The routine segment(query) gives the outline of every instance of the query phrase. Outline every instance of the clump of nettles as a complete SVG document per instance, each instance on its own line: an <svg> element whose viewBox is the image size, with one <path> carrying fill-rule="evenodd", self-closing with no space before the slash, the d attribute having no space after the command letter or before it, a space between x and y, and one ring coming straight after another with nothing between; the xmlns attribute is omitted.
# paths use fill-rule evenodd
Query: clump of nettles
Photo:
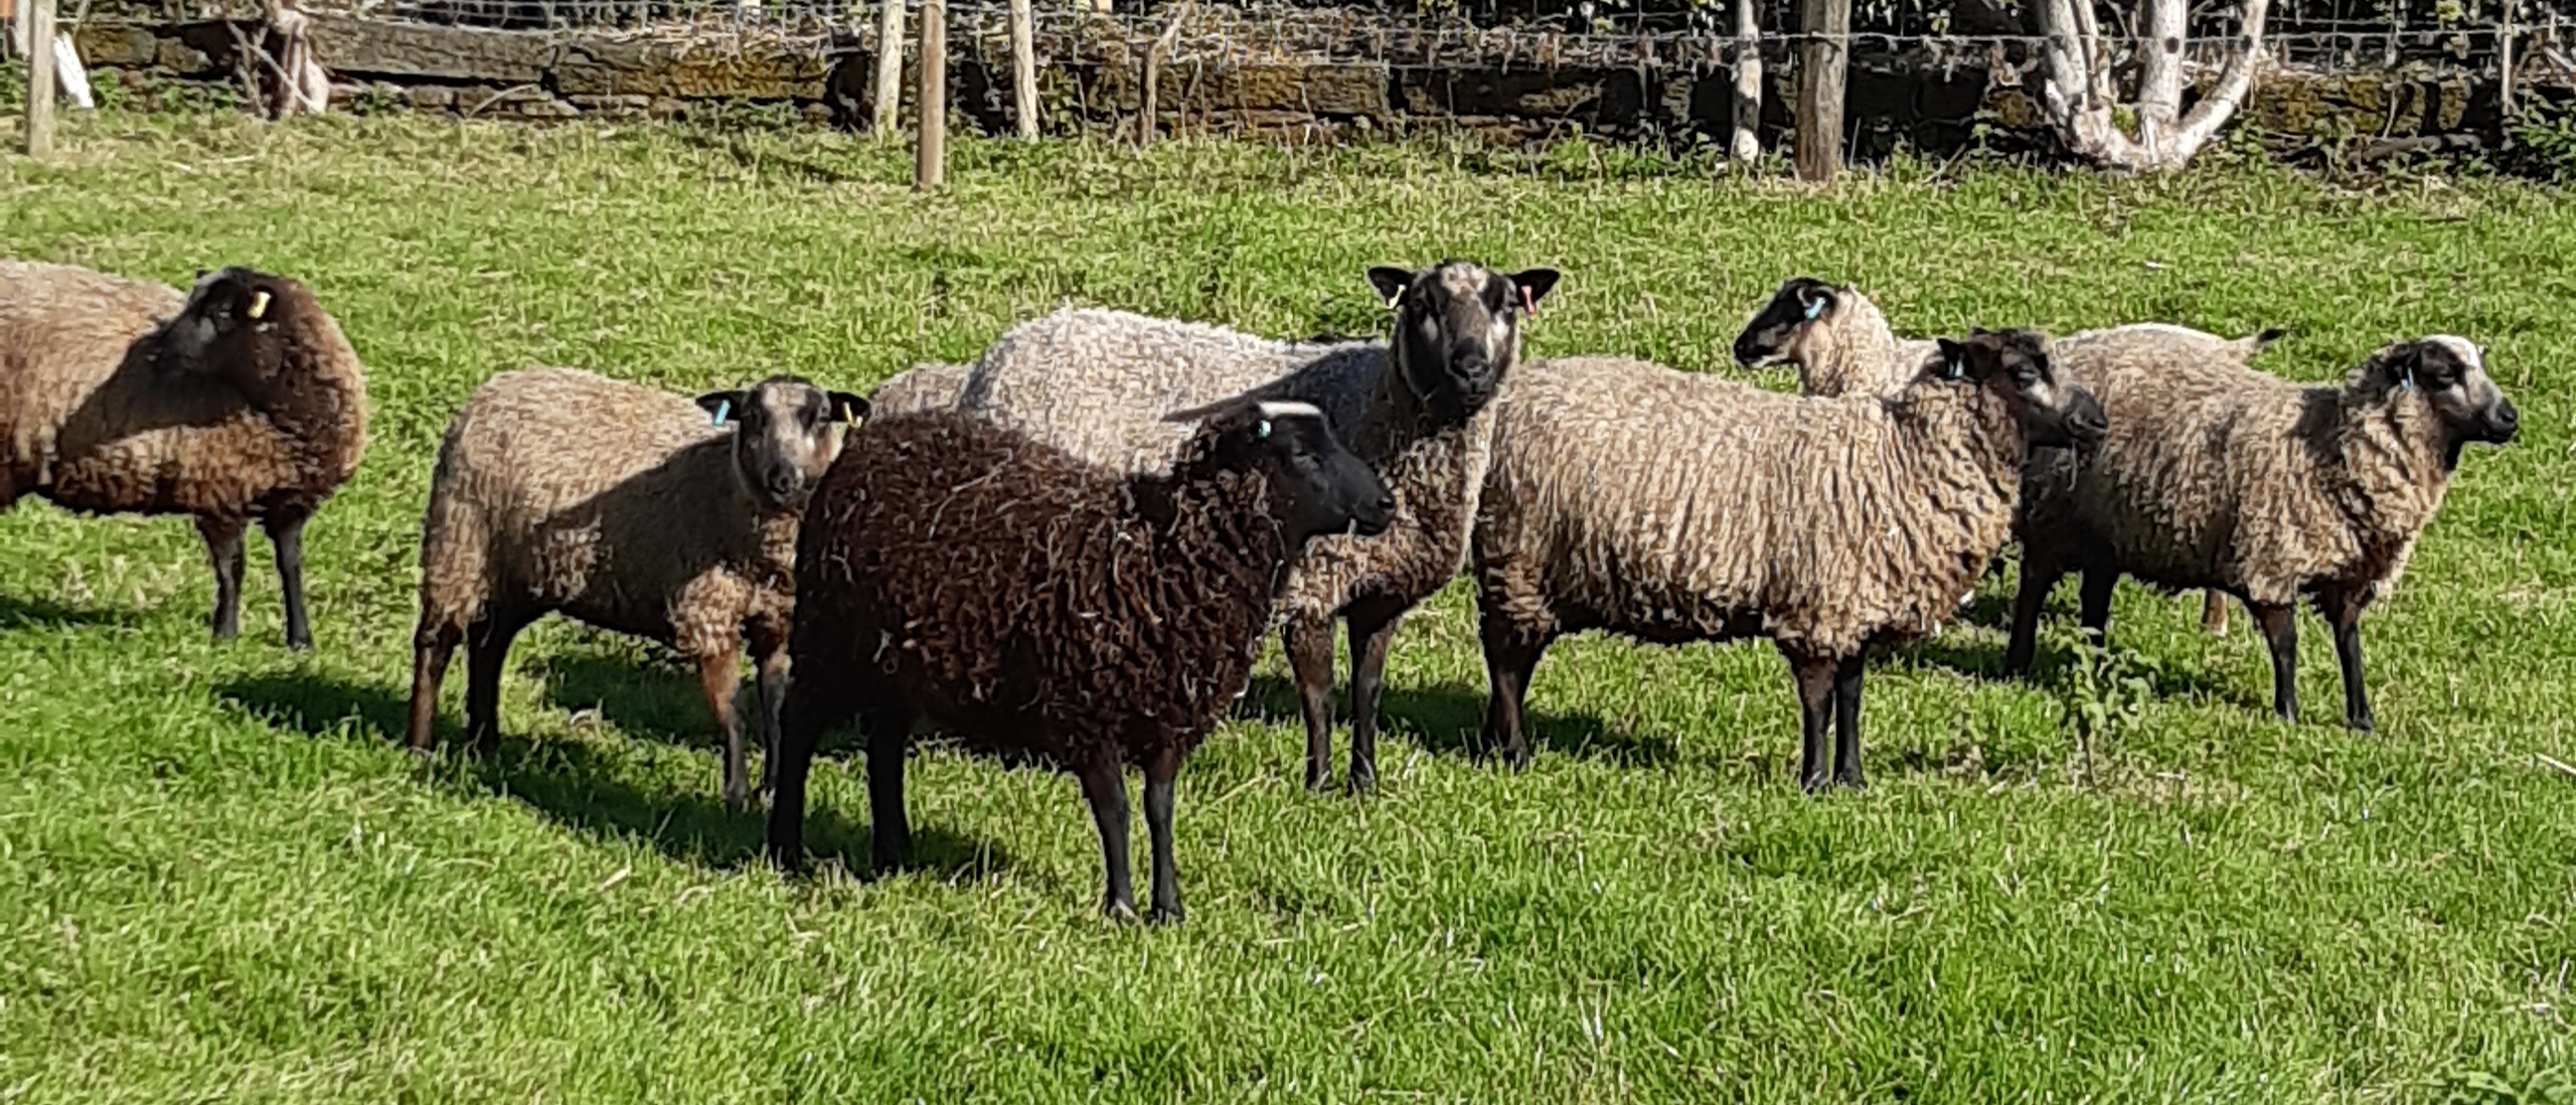
<svg viewBox="0 0 2576 1105"><path fill-rule="evenodd" d="M2061 688L2062 725L2073 734L2082 760L2081 772L2089 777L2094 746L2113 741L2138 721L2154 695L2161 667L2151 658L2134 651L2110 648L2094 635L2079 629L2061 631L2072 659Z"/></svg>

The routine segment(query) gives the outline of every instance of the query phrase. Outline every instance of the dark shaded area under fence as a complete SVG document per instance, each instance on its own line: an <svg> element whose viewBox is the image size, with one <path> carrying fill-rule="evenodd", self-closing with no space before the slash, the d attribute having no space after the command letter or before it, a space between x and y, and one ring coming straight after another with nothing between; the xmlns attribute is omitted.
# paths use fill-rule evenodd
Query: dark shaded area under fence
<svg viewBox="0 0 2576 1105"><path fill-rule="evenodd" d="M533 119L683 117L746 102L789 106L814 122L858 126L868 117L873 49L862 38L502 30L317 15L312 40L341 104ZM1163 68L1157 98L1161 123L1170 133L1257 134L1293 141L1333 141L1463 130L1506 145L1534 144L1581 133L1628 141L1721 141L1732 120L1728 71L1705 58L1606 65L1463 60L1440 66L1385 61L1215 60L1206 52ZM1849 89L1850 149L1865 159L1902 145L1937 156L1973 147L2045 154L2057 149L2022 82L2037 80L2008 62L1998 80L1985 60L1855 47ZM2398 71L2277 69L2264 81L2243 116L2278 146L2450 136L2443 149L2491 144L2503 125L2495 80L2466 70L2403 66ZM101 77L237 83L242 72L233 25L221 21L161 24L92 22L79 30L79 50ZM1115 42L1040 68L1046 125L1059 133L1131 124L1141 100L1141 71ZM1008 132L1011 111L1006 64L965 39L952 66L951 112L990 134ZM1784 46L1766 67L1765 143L1775 148L1786 139L1793 72Z"/></svg>

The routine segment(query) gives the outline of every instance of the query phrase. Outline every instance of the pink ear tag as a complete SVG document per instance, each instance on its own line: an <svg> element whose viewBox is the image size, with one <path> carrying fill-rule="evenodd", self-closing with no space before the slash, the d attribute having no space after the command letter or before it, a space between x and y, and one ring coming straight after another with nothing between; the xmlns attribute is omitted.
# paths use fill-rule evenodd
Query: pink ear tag
<svg viewBox="0 0 2576 1105"><path fill-rule="evenodd" d="M1528 285L1518 286L1525 312L1534 319L1538 313L1535 305L1535 300Z"/></svg>

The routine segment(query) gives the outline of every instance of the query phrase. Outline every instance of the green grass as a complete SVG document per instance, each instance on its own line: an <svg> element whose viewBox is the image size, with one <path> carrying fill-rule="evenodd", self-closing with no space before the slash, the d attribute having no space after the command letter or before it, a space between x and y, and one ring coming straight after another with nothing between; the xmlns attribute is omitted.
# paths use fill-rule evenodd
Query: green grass
<svg viewBox="0 0 2576 1105"><path fill-rule="evenodd" d="M312 282L370 363L379 435L362 471L310 531L319 652L285 653L272 575L254 570L240 644L204 639L212 583L183 520L77 520L33 501L0 519L0 1101L355 1100L2153 1100L2576 1100L2567 985L2576 946L2576 782L2537 759L2576 760L2576 563L2565 496L2576 404L2576 206L2562 193L2482 180L2397 182L2369 195L2242 167L2137 183L1904 165L1831 194L1659 172L1649 158L1578 146L1528 161L1426 147L1356 152L963 144L945 197L910 197L905 152L834 135L331 119L272 130L228 117L111 115L70 123L57 164L0 164L0 249L182 283L199 267L250 262ZM1376 328L1363 266L1450 255L1564 269L1531 353L1619 352L1718 367L1741 320L1787 275L1858 279L1910 331L2172 319L2231 333L2290 326L2267 365L2326 379L2387 339L2449 330L2492 344L2491 367L2526 414L2520 445L2474 452L2398 594L2367 623L2380 734L2272 722L2259 643L2199 632L2196 603L2123 590L2116 644L2162 666L2159 694L2085 766L2062 720L2068 650L2053 646L2033 683L1999 679L2001 581L1965 625L1873 667L1865 795L1798 796L1790 681L1766 644L1658 649L1593 638L1561 643L1535 679L1536 765L1514 776L1467 755L1484 694L1468 595L1454 586L1403 630L1391 668L1382 795L1362 802L1301 792L1297 731L1276 664L1185 772L1178 834L1190 923L1161 932L1100 919L1096 841L1069 780L933 750L911 777L921 868L872 879L860 765L836 756L817 767L813 881L786 883L754 857L760 826L718 804L719 762L690 678L652 650L552 621L523 639L505 687L503 751L418 765L390 743L407 681L417 527L436 433L478 380L529 362L580 364L684 390L785 370L864 387L919 359L968 359L1011 322L1070 298L1290 335ZM2339 704L2326 636L2309 620L2302 691L2318 719Z"/></svg>

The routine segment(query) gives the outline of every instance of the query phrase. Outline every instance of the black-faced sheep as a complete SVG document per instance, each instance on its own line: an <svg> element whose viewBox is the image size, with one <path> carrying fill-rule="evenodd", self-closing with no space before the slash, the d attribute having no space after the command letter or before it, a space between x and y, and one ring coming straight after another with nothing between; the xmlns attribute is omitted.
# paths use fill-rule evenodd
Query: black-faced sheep
<svg viewBox="0 0 2576 1105"><path fill-rule="evenodd" d="M1333 623L1346 621L1351 645L1351 788L1374 786L1378 704L1388 649L1401 616L1447 583L1460 569L1483 482L1491 432L1489 401L1519 361L1522 322L1559 280L1553 269L1505 275L1454 259L1418 272L1384 267L1369 270L1369 280L1394 311L1391 342L1322 344L1271 342L1228 330L1109 311L1063 310L1007 333L979 362L960 406L1098 463L1138 472L1166 469L1186 435L1158 416L1242 394L1312 403L1322 408L1337 437L1373 466L1396 492L1398 517L1380 536L1331 536L1310 544L1281 600L1283 639L1309 736L1306 784L1319 789L1329 783Z"/></svg>
<svg viewBox="0 0 2576 1105"><path fill-rule="evenodd" d="M2097 451L2033 466L2027 516L2021 526L2026 555L2006 667L2028 670L2041 605L2064 571L2083 572L2081 622L2096 633L2106 628L2112 591L2122 573L2168 589L2209 588L2244 600L2270 643L2277 713L2296 720L2296 602L2309 595L2335 632L2349 725L2366 731L2375 725L2363 684L2359 617L2368 604L2394 587L2418 537L2438 512L2467 443L2509 443L2518 429L2518 413L2485 372L2478 347L2459 337L2435 336L2383 347L2354 369L2341 386L2304 386L2221 359L2178 359L2149 352L2127 357L2070 350L2064 360L2083 365L2080 381L2100 394L2113 426Z"/></svg>
<svg viewBox="0 0 2576 1105"><path fill-rule="evenodd" d="M1814 278L1802 277L1787 280L1738 335L1732 346L1737 363L1748 368L1777 364L1791 364L1799 373L1802 393L1811 396L1890 395L1912 382L1924 365L1940 357L1936 341L1897 338L1880 308L1854 287L1832 285Z"/></svg>
<svg viewBox="0 0 2576 1105"><path fill-rule="evenodd" d="M549 611L668 644L694 661L726 747L724 798L737 807L749 800L744 743L733 703L745 641L757 663L765 744L773 759L786 678L798 522L811 490L842 448L843 428L867 417L868 401L789 377L772 377L750 388L689 399L579 371L542 369L500 374L481 386L454 417L439 451L423 532L421 602L408 730L409 746L424 753L433 745L436 702L448 662L461 639L468 647L467 733L480 748L497 741L499 678L517 632Z"/></svg>
<svg viewBox="0 0 2576 1105"><path fill-rule="evenodd" d="M1501 400L1491 477L1473 542L1490 691L1484 741L1517 764L1529 756L1521 711L1531 673L1554 637L1596 628L1661 643L1769 636L1789 662L1803 706L1802 785L1862 784L1858 721L1865 649L1927 635L1952 613L2008 535L2027 446L2085 441L2101 434L2099 404L2054 371L2042 336L2027 331L1979 332L1963 342L1941 341L1939 359L1893 396L1789 397L1720 378L1605 357L1528 364ZM1825 744L1829 723L1837 738L1829 777Z"/></svg>
<svg viewBox="0 0 2576 1105"><path fill-rule="evenodd" d="M1181 918L1171 833L1176 771L1246 685L1272 605L1301 546L1322 534L1383 529L1395 509L1385 484L1334 438L1319 410L1304 404L1246 399L1209 412L1164 475L1121 474L963 413L935 411L882 420L857 437L817 491L800 548L794 662L767 842L780 863L800 864L807 771L820 732L856 715L867 735L875 863L883 870L901 862L910 847L902 780L908 739L916 722L984 744L1045 754L1078 777L1102 838L1110 914L1133 915L1124 765L1143 769L1153 872L1151 918Z"/></svg>
<svg viewBox="0 0 2576 1105"><path fill-rule="evenodd" d="M0 459L0 508L32 493L81 513L191 514L207 547L218 586L211 630L218 640L237 637L247 524L257 518L274 544L290 648L310 648L312 639L302 573L302 532L311 516L354 472L365 450L368 411L363 367L337 325L300 282L237 266L201 276L190 293L68 266L0 261Z"/></svg>

